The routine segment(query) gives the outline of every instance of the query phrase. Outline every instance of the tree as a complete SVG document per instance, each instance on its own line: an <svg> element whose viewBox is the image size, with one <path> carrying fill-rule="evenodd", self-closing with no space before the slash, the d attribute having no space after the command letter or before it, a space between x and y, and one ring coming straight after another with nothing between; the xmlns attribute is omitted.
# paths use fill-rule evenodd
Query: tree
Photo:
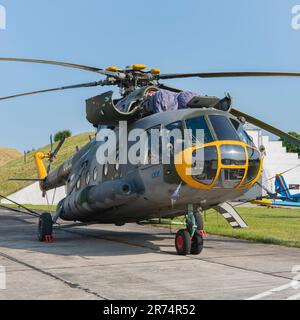
<svg viewBox="0 0 300 320"><path fill-rule="evenodd" d="M293 144L289 142L283 140L283 146L287 148L287 152L298 153L299 157L300 155L300 147L295 145L296 144ZM299 139L300 139L300 134L299 134L296 132L288 132L290 135ZM280 140L282 140L281 138Z"/></svg>
<svg viewBox="0 0 300 320"><path fill-rule="evenodd" d="M70 130L62 130L64 131L60 131L56 133L54 137L54 141L57 142L61 140L62 138L66 138L71 137L72 134Z"/></svg>

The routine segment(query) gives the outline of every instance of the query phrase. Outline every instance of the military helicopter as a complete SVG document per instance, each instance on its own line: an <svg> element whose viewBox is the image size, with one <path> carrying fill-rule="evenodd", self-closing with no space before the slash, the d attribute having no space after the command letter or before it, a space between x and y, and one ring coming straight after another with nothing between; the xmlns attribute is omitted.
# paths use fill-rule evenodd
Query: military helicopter
<svg viewBox="0 0 300 320"><path fill-rule="evenodd" d="M277 128L232 107L232 101L229 95L223 98L200 96L162 84L161 80L196 77L201 78L256 77L300 77L300 73L280 72L238 72L162 74L158 68L147 71L144 64L135 64L122 69L113 66L106 69L55 61L12 58L0 58L1 61L36 63L79 69L96 73L106 77L102 80L12 95L0 98L2 100L62 90L100 86L117 86L120 90L121 99L113 99L113 91L107 92L86 100L86 110L87 120L101 133L103 129L119 130L120 120L128 123L128 131L137 128L147 131L152 129L173 128L194 130L201 129L204 133L204 143L198 143L191 134L191 147L182 150L179 155L189 158L196 150L202 150L204 154L203 173L195 175L186 175L186 169L194 166L190 160L179 164L174 161L178 154L174 152L176 140L167 146L174 153L169 164L159 162L154 164L134 163L121 164L117 160L124 146L123 142L118 144L115 163L98 163L97 158L97 150L102 143L96 137L57 168L51 171L51 165L64 142L60 141L54 151L53 145L49 153L36 153L35 158L38 177L28 180L39 181L42 193L66 185L67 195L58 205L54 216L47 212L40 214L38 228L38 240L45 241L51 239L54 225L58 219L84 223L114 224L119 226L132 222L139 222L155 218L172 218L185 215L186 227L178 231L175 238L176 251L179 255L198 254L203 250L204 227L201 213L210 208L216 209L228 222L234 228L245 228L247 224L233 207L228 202L247 192L260 178L263 159L263 148L256 147L242 126L246 121L299 146L300 141ZM49 166L45 168L44 159L49 160Z"/></svg>

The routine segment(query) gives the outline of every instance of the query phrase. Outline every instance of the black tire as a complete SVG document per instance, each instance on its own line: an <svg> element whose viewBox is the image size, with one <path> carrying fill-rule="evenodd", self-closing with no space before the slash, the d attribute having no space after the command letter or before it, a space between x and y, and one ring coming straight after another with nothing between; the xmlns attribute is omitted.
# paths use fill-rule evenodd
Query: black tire
<svg viewBox="0 0 300 320"><path fill-rule="evenodd" d="M190 253L193 255L197 255L201 253L203 249L203 238L199 231L196 231L194 234L194 235L191 242L191 249Z"/></svg>
<svg viewBox="0 0 300 320"><path fill-rule="evenodd" d="M39 218L38 229L38 237L39 241L45 241L46 236L52 236L53 229L53 225L52 218L51 214L47 212L43 213L42 213Z"/></svg>
<svg viewBox="0 0 300 320"><path fill-rule="evenodd" d="M197 226L197 230L204 230L204 225L203 218L201 214L202 213L196 212L198 213L194 213L194 215L196 222Z"/></svg>
<svg viewBox="0 0 300 320"><path fill-rule="evenodd" d="M178 255L186 255L190 253L191 249L191 238L189 232L185 229L180 229L176 234L175 240L175 244L176 250Z"/></svg>

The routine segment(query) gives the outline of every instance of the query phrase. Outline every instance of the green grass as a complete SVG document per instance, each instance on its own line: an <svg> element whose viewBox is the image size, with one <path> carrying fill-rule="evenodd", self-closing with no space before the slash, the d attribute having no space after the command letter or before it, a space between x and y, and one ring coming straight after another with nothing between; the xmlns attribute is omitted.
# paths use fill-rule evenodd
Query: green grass
<svg viewBox="0 0 300 320"><path fill-rule="evenodd" d="M31 184L33 182L16 182L6 181L10 178L36 178L37 176L36 168L34 162L34 154L38 151L49 152L50 147L49 145L39 149L28 154L26 163L24 163L24 159L23 157L13 160L6 164L0 167L0 194L6 196L11 194ZM93 135L93 132L76 135L67 139L66 140L56 159L53 164L52 169L53 169L60 165L64 161L75 153L76 146L81 147L85 145L89 140L89 135Z"/></svg>
<svg viewBox="0 0 300 320"><path fill-rule="evenodd" d="M248 224L249 228L245 229L232 229L223 217L214 210L208 210L204 216L204 221L205 229L208 234L212 234L225 236L264 243L275 244L300 248L300 209L276 208L273 209L256 207L252 208L244 207L239 207L238 210L242 217ZM183 217L175 220L183 221Z"/></svg>

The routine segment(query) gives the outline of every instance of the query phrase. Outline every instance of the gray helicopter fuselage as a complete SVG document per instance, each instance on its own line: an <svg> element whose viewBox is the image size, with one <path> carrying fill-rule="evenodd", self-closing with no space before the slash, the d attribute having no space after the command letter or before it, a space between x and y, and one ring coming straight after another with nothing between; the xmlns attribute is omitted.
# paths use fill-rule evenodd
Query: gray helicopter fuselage
<svg viewBox="0 0 300 320"><path fill-rule="evenodd" d="M113 164L102 164L97 161L97 151L102 142L94 138L73 156L49 174L42 186L47 190L66 185L67 196L58 206L61 210L60 217L66 220L87 222L94 221L101 223L113 223L120 224L158 217L174 217L185 213L188 204L193 204L203 209L207 209L236 198L245 193L251 187L246 185L240 188L225 184L206 189L197 188L183 181L176 169L174 163L166 164L121 164L117 166ZM128 131L137 128L148 130L155 128L162 128L177 122L185 123L185 119L203 116L206 120L214 141L219 140L209 120L209 116L214 115L224 116L228 119L237 119L228 113L210 108L203 109L185 109L154 114L138 120L128 125ZM176 201L172 201L172 195L178 190Z"/></svg>

